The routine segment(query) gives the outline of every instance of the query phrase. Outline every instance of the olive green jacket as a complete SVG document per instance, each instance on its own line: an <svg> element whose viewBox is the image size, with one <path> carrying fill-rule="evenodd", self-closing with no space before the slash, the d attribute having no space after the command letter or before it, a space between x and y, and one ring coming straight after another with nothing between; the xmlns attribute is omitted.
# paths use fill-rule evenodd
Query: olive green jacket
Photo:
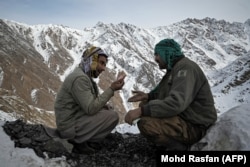
<svg viewBox="0 0 250 167"><path fill-rule="evenodd" d="M155 91L149 93L149 100L147 104L142 107L142 115L145 116L160 117L158 118L176 116L178 115L185 120L191 123L207 127L214 123L217 119L217 113L214 105L214 101L208 81L203 72L197 64L189 59L184 57L176 63L171 71L166 73L167 74L163 77Z"/></svg>
<svg viewBox="0 0 250 167"><path fill-rule="evenodd" d="M75 120L83 115L93 115L102 109L103 107L110 99L114 95L114 91L110 88L104 91L102 94L98 95L98 89L96 83L89 77L84 73L80 67L77 67L73 72L66 77L57 95L54 106L56 119L57 129L60 130L64 130L74 126Z"/></svg>

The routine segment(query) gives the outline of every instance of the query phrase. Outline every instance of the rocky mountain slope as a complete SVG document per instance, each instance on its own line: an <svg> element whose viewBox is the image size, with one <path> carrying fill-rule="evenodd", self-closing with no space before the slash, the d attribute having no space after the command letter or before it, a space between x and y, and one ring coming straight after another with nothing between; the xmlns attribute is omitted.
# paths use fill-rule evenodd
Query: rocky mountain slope
<svg viewBox="0 0 250 167"><path fill-rule="evenodd" d="M115 95L110 102L120 114L120 122L123 122L124 113L129 109L133 108L133 104L129 104L125 101L131 94L131 89L136 89L148 91L156 85L164 72L159 70L154 60L153 48L156 43L165 38L173 38L179 42L182 46L184 54L199 64L202 68L209 79L215 99L217 109L220 114L231 108L242 103L249 103L250 89L250 18L244 23L230 23L226 21L206 18L201 20L195 19L187 19L177 23L167 26L162 26L151 29L145 29L128 24L123 23L117 24L106 24L99 22L94 27L78 30L67 27L55 25L36 25L32 26L7 20L0 20L0 96L0 113L7 113L16 118L22 118L26 121L43 123L54 127L53 106L54 100L58 89L65 76L79 63L82 52L90 45L94 45L102 47L110 56L106 71L97 81L101 91L107 88L114 79L119 70L124 70L127 74L125 88Z"/></svg>

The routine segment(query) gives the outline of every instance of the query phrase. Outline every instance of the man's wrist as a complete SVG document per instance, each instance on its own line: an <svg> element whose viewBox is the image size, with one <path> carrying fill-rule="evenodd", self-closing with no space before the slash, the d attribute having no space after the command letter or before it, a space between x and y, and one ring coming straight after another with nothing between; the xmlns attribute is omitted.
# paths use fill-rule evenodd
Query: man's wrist
<svg viewBox="0 0 250 167"><path fill-rule="evenodd" d="M138 115L140 118L142 114L142 110L140 106L137 110Z"/></svg>
<svg viewBox="0 0 250 167"><path fill-rule="evenodd" d="M147 104L148 105L143 105L141 108L141 116L151 116L150 106Z"/></svg>
<svg viewBox="0 0 250 167"><path fill-rule="evenodd" d="M114 93L115 91L114 87L113 89L111 85L110 88Z"/></svg>

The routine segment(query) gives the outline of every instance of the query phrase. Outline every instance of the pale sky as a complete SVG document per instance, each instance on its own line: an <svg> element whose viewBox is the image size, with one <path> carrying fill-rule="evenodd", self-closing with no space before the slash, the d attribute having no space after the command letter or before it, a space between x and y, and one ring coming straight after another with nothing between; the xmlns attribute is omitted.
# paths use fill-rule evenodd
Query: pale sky
<svg viewBox="0 0 250 167"><path fill-rule="evenodd" d="M94 26L100 21L106 24L112 23L117 24L122 22L144 28L153 28L159 26L165 26L190 18L202 19L206 17L214 18L219 20L223 19L230 22L244 22L248 19L250 19L250 0L0 0L0 19L7 19L31 25L42 24L54 24L67 26L72 28L81 29Z"/></svg>

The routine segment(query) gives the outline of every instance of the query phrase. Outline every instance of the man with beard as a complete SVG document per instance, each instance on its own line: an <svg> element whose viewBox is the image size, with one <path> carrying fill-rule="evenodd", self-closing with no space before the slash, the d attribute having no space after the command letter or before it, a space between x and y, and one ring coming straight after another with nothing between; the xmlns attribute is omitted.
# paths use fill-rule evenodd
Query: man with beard
<svg viewBox="0 0 250 167"><path fill-rule="evenodd" d="M217 119L217 114L214 106L214 102L208 81L200 67L194 62L184 56L178 43L172 39L165 39L156 44L154 51L155 56L155 60L158 64L160 69L167 69L166 73L163 77L158 85L149 93L145 93L141 91L132 91L136 94L127 100L130 102L142 101L138 108L128 111L125 117L125 122L132 124L134 121L139 119L138 123L138 127L142 135L157 145L168 150L187 150L189 146L200 140L205 135L206 131Z"/></svg>
<svg viewBox="0 0 250 167"><path fill-rule="evenodd" d="M115 91L122 89L124 82L125 75L120 76L118 75L118 79L111 84L102 94L99 94L97 85L92 78L97 78L105 69L108 59L108 55L99 47L92 46L84 51L81 61L78 67L75 68L73 72L68 75L65 79L57 95L55 103L55 111L57 130L61 138L66 139L74 146L72 152L76 153L85 154L94 153L98 147L97 143L101 141L114 129L118 122L118 114L114 111L106 104L114 94Z"/></svg>

